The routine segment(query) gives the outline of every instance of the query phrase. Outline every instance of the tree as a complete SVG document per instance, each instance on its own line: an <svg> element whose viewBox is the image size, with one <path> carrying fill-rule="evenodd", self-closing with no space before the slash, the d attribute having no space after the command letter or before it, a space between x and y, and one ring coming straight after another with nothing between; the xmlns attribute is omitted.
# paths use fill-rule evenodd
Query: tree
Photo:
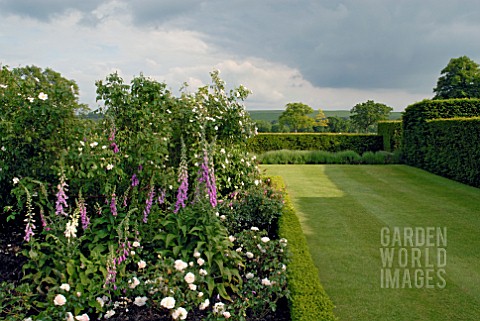
<svg viewBox="0 0 480 321"><path fill-rule="evenodd" d="M347 118L335 116L332 116L328 117L328 132L337 133L345 133L354 132L354 127L351 120Z"/></svg>
<svg viewBox="0 0 480 321"><path fill-rule="evenodd" d="M432 90L435 94L434 99L468 98L480 98L480 69L479 65L466 56L463 56L458 58L452 58L447 65L441 72L442 76L438 79L437 86Z"/></svg>
<svg viewBox="0 0 480 321"><path fill-rule="evenodd" d="M329 121L322 109L319 108L314 120L315 120L314 131L317 132L321 132L328 128L328 125Z"/></svg>
<svg viewBox="0 0 480 321"><path fill-rule="evenodd" d="M268 121L264 120L256 120L255 122L257 127L257 131L263 133L267 133L272 131L272 123Z"/></svg>
<svg viewBox="0 0 480 321"><path fill-rule="evenodd" d="M376 103L372 100L368 100L367 102L357 104L350 111L352 115L350 117L354 125L362 131L367 132L370 126L374 125L380 120L384 120L388 118L389 114L393 109L393 108L381 103Z"/></svg>
<svg viewBox="0 0 480 321"><path fill-rule="evenodd" d="M309 106L302 103L288 103L286 106L286 110L280 115L279 119L280 125L287 125L291 130L295 132L302 131L311 131L312 127L315 123L314 119L307 115L315 111Z"/></svg>

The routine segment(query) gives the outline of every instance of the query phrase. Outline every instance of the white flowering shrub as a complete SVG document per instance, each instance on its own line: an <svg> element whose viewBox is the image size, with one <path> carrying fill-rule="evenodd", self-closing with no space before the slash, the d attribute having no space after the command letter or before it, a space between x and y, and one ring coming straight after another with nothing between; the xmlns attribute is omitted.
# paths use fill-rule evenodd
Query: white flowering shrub
<svg viewBox="0 0 480 321"><path fill-rule="evenodd" d="M176 320L184 320L193 309L208 319L244 319L249 316L256 318L274 309L276 301L285 295L284 283L279 254L265 232L258 232L258 239L273 256L267 256L271 263L259 258L261 249L243 241L244 237L231 235L231 226L255 222L263 229L274 222L272 215L265 215L268 222L242 220L239 224L221 201L229 193L255 187L262 194L255 157L244 153L246 141L256 131L241 102L249 93L243 86L225 94L225 85L214 71L211 86L201 88L194 94L182 93L181 97L174 97L164 84L143 76L137 77L127 86L116 73L97 83L98 98L104 101L103 120L86 128L79 129L53 163L54 180L45 182L34 177L11 177L11 184L25 227L26 255L29 261L23 266L30 291L24 303L25 313L34 320L86 320L90 318L121 319L121 311L131 306L156 309ZM273 300L266 308L263 297L250 295L256 290ZM36 99L43 102L50 99L50 92L45 92ZM275 275L263 270L267 266L280 273ZM244 245L247 253L235 249Z"/></svg>

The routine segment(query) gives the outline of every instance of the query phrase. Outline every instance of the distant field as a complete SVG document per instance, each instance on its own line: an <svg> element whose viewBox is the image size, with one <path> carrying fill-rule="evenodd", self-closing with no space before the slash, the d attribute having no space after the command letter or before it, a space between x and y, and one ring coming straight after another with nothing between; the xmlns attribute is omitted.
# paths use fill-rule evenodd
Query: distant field
<svg viewBox="0 0 480 321"><path fill-rule="evenodd" d="M271 122L272 121L277 120L284 110L251 110L253 111L248 111L253 120L263 120ZM324 112L327 117L331 117L335 116L340 117L350 117L350 110L336 110L330 111L326 110ZM390 119L393 120L400 119L402 112L392 112L390 115ZM316 115L316 111L313 115Z"/></svg>

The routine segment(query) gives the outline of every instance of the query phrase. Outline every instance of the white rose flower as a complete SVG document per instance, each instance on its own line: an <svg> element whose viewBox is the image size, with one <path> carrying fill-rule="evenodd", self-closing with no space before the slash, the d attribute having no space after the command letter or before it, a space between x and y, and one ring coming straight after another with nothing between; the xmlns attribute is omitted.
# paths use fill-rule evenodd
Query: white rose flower
<svg viewBox="0 0 480 321"><path fill-rule="evenodd" d="M262 242L266 243L270 241L271 240L267 237L262 237L261 240Z"/></svg>
<svg viewBox="0 0 480 321"><path fill-rule="evenodd" d="M40 92L38 96L39 99L44 101L48 99L48 95L42 92Z"/></svg>
<svg viewBox="0 0 480 321"><path fill-rule="evenodd" d="M205 301L200 304L199 309L201 310L205 310L210 304L210 303L209 299L206 299Z"/></svg>
<svg viewBox="0 0 480 321"><path fill-rule="evenodd" d="M252 279L254 276L254 274L252 273L247 273L246 276L247 279Z"/></svg>
<svg viewBox="0 0 480 321"><path fill-rule="evenodd" d="M259 228L257 227L251 227L251 230L254 231L259 231Z"/></svg>
<svg viewBox="0 0 480 321"><path fill-rule="evenodd" d="M200 275L205 276L208 274L206 270L202 269L200 269L199 272Z"/></svg>
<svg viewBox="0 0 480 321"><path fill-rule="evenodd" d="M252 259L254 257L253 253L249 252L246 252L246 254L247 258Z"/></svg>
<svg viewBox="0 0 480 321"><path fill-rule="evenodd" d="M111 317L115 314L115 312L112 308L112 310L107 311L105 315L105 319L109 319Z"/></svg>
<svg viewBox="0 0 480 321"><path fill-rule="evenodd" d="M67 283L65 283L61 285L60 288L61 289L67 291L67 292L70 291L70 285Z"/></svg>
<svg viewBox="0 0 480 321"><path fill-rule="evenodd" d="M234 242L236 238L234 236L230 235L229 237L229 241L233 243Z"/></svg>
<svg viewBox="0 0 480 321"><path fill-rule="evenodd" d="M201 266L205 263L204 259L200 258L197 259L197 263L200 267Z"/></svg>
<svg viewBox="0 0 480 321"><path fill-rule="evenodd" d="M90 319L88 315L86 314L81 314L83 315L76 316L75 319L79 321L89 321Z"/></svg>
<svg viewBox="0 0 480 321"><path fill-rule="evenodd" d="M106 167L107 170L112 170L114 166L113 164L108 164Z"/></svg>
<svg viewBox="0 0 480 321"><path fill-rule="evenodd" d="M187 317L188 313L185 308L181 307L177 308L172 314L172 318L176 320L178 319L183 320L185 320Z"/></svg>
<svg viewBox="0 0 480 321"><path fill-rule="evenodd" d="M162 307L164 307L168 309L170 309L174 308L175 304L175 299L172 297L166 297L162 299L160 303Z"/></svg>
<svg viewBox="0 0 480 321"><path fill-rule="evenodd" d="M134 301L134 304L140 307L141 306L143 306L147 303L145 302L149 299L148 298L144 296L142 297L136 297Z"/></svg>
<svg viewBox="0 0 480 321"><path fill-rule="evenodd" d="M96 300L98 302L103 309L105 302L101 297L97 297Z"/></svg>
<svg viewBox="0 0 480 321"><path fill-rule="evenodd" d="M67 316L66 321L75 321L75 319L72 313L71 312L67 312ZM31 319L29 320L31 321Z"/></svg>
<svg viewBox="0 0 480 321"><path fill-rule="evenodd" d="M183 271L184 269L188 267L188 264L185 262L181 260L176 260L174 263L174 265L175 269L179 271Z"/></svg>
<svg viewBox="0 0 480 321"><path fill-rule="evenodd" d="M13 179L13 183L14 185L18 184L20 180L19 179L18 177L14 177Z"/></svg>
<svg viewBox="0 0 480 321"><path fill-rule="evenodd" d="M268 278L263 278L265 279L262 279L261 283L263 284L261 285L270 286L271 286L271 283L269 279Z"/></svg>
<svg viewBox="0 0 480 321"><path fill-rule="evenodd" d="M136 248L140 247L140 243L138 241L134 241L132 244L132 246Z"/></svg>
<svg viewBox="0 0 480 321"><path fill-rule="evenodd" d="M215 303L215 304L213 308L214 313L216 314L220 314L224 312L224 303L220 302L219 302Z"/></svg>
<svg viewBox="0 0 480 321"><path fill-rule="evenodd" d="M195 251L193 256L196 258L199 258L201 255L201 253L197 251Z"/></svg>
<svg viewBox="0 0 480 321"><path fill-rule="evenodd" d="M129 283L129 287L132 289L133 289L140 284L140 282L137 277L132 277L134 278L127 283Z"/></svg>
<svg viewBox="0 0 480 321"><path fill-rule="evenodd" d="M184 280L189 284L190 284L194 282L195 280L195 275L191 272L189 272L185 275Z"/></svg>
<svg viewBox="0 0 480 321"><path fill-rule="evenodd" d="M244 249L241 247L240 247L236 249L236 252L240 252Z"/></svg>
<svg viewBox="0 0 480 321"><path fill-rule="evenodd" d="M231 316L230 312L227 311L223 313L223 316L227 319L231 317Z"/></svg>
<svg viewBox="0 0 480 321"><path fill-rule="evenodd" d="M146 266L146 262L142 260L137 263L138 264L138 268L140 269L144 269Z"/></svg>
<svg viewBox="0 0 480 321"><path fill-rule="evenodd" d="M200 298L203 297L204 293L203 292L199 292L198 294L198 298L199 296Z"/></svg>
<svg viewBox="0 0 480 321"><path fill-rule="evenodd" d="M54 304L59 306L63 306L66 302L67 301L65 297L61 294L57 294L54 299Z"/></svg>
<svg viewBox="0 0 480 321"><path fill-rule="evenodd" d="M195 284L191 283L190 285L189 283L189 289L193 291L196 291L197 287Z"/></svg>

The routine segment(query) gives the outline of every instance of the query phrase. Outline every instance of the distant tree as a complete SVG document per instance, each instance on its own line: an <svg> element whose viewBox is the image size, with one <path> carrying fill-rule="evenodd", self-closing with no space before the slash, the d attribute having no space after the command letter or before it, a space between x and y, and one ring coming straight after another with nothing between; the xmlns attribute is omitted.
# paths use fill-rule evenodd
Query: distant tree
<svg viewBox="0 0 480 321"><path fill-rule="evenodd" d="M315 111L309 106L302 103L288 103L286 106L286 110L280 115L279 120L280 125L287 125L293 132L304 131L312 131L312 128L315 123L314 119L307 115Z"/></svg>
<svg viewBox="0 0 480 321"><path fill-rule="evenodd" d="M272 132L272 123L268 121L264 120L257 120L255 121L257 128L258 132L264 132L262 133Z"/></svg>
<svg viewBox="0 0 480 321"><path fill-rule="evenodd" d="M321 132L325 131L328 127L328 119L322 109L319 108L314 120L315 120L315 124L313 128L315 132Z"/></svg>
<svg viewBox="0 0 480 321"><path fill-rule="evenodd" d="M442 76L438 79L437 86L432 90L435 94L434 99L468 98L480 98L480 69L479 65L466 56L463 56L458 58L452 58L447 65L441 72Z"/></svg>
<svg viewBox="0 0 480 321"><path fill-rule="evenodd" d="M368 132L369 127L376 124L379 120L383 120L388 119L388 117L393 108L381 103L376 103L372 100L368 100L367 102L357 104L350 110L351 114L350 118L355 126L362 132Z"/></svg>
<svg viewBox="0 0 480 321"><path fill-rule="evenodd" d="M354 128L353 124L351 120L347 118L335 116L331 116L327 118L328 120L328 126L326 130L329 132L336 133L345 133L354 132Z"/></svg>

